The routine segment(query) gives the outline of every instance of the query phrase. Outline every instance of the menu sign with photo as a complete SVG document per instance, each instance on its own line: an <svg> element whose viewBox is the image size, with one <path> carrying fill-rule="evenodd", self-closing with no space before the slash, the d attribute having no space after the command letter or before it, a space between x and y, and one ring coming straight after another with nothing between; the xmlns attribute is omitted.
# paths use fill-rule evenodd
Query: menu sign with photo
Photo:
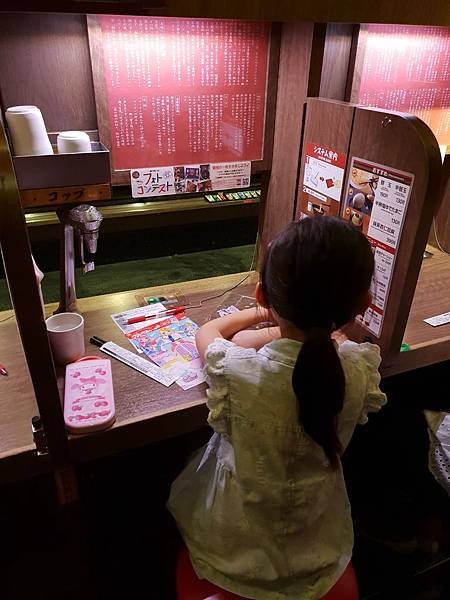
<svg viewBox="0 0 450 600"><path fill-rule="evenodd" d="M219 190L250 187L251 163L247 162L224 163L158 167L130 170L132 198L156 197L175 194L192 193L203 193L215 190Z"/></svg>
<svg viewBox="0 0 450 600"><path fill-rule="evenodd" d="M342 190L346 161L346 154L320 144L307 143L306 148L303 181L300 197L299 212L299 217L320 215L335 216L339 215Z"/></svg>
<svg viewBox="0 0 450 600"><path fill-rule="evenodd" d="M359 91L358 104L414 114L426 122L442 145L450 144L450 28L446 27L372 24L367 26L366 44Z"/></svg>
<svg viewBox="0 0 450 600"><path fill-rule="evenodd" d="M372 302L364 315L359 321L363 326L376 336L380 336L382 324L403 224L415 175L362 159L353 157L346 192L343 217L366 234L373 248L375 259L375 270L371 286Z"/></svg>
<svg viewBox="0 0 450 600"><path fill-rule="evenodd" d="M113 169L117 171L169 165L196 165L240 161L254 161L263 159L263 149L270 28L269 23L227 20L97 15L95 19L97 40L100 30L103 61L103 92L106 96Z"/></svg>

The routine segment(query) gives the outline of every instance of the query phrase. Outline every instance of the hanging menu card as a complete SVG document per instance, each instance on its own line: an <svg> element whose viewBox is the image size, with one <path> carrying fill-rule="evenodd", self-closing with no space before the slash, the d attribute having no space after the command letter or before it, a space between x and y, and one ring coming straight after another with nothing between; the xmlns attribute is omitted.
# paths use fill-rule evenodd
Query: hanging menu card
<svg viewBox="0 0 450 600"><path fill-rule="evenodd" d="M357 319L363 326L377 337L381 334L383 320L394 269L395 260L401 237L401 233L414 180L415 175L362 159L353 156L346 192L343 216L355 227L364 232L371 243L375 259L375 268L371 286L372 302L362 318Z"/></svg>
<svg viewBox="0 0 450 600"><path fill-rule="evenodd" d="M107 115L102 127L108 127L114 171L154 167L261 160L263 155L265 108L270 31L268 23L222 20L98 15L96 19L96 34L101 40L103 70L102 93L106 95ZM97 77L96 92L100 88Z"/></svg>
<svg viewBox="0 0 450 600"><path fill-rule="evenodd" d="M450 145L450 28L440 27L392 25L382 25L375 24L367 26L367 42L364 57L358 103L363 105L376 107L414 114L426 122L442 145Z"/></svg>

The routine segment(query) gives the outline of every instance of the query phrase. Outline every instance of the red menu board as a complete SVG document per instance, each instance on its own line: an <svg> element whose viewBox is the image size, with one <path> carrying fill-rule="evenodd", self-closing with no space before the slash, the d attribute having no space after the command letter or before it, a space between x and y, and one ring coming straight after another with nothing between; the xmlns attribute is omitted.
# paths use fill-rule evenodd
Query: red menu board
<svg viewBox="0 0 450 600"><path fill-rule="evenodd" d="M450 144L450 28L439 27L391 25L376 25L367 25L367 43L364 58L358 102L363 105L389 109L414 114L428 124L441 144Z"/></svg>
<svg viewBox="0 0 450 600"><path fill-rule="evenodd" d="M265 107L270 31L268 23L223 20L117 16L97 16L102 38L104 73L109 119L112 159L114 170L196 163L211 163L232 161L261 160L263 155Z"/></svg>

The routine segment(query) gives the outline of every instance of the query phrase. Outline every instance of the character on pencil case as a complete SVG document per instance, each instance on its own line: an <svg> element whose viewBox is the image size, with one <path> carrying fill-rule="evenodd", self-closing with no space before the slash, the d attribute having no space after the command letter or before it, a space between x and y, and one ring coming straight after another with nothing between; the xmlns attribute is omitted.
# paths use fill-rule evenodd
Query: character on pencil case
<svg viewBox="0 0 450 600"><path fill-rule="evenodd" d="M83 396L88 396L93 399L94 395L100 397L98 394L100 385L106 383L106 380L93 375L92 377L86 378L81 377L78 382L72 385L71 390L79 390Z"/></svg>

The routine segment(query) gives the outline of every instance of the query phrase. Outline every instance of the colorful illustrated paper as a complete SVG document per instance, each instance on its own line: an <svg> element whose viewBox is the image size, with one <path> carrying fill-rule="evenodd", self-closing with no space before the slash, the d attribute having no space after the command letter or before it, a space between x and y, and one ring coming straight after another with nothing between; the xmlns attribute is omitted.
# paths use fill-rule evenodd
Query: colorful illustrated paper
<svg viewBox="0 0 450 600"><path fill-rule="evenodd" d="M200 357L195 342L195 334L198 327L191 319L187 318L182 314L165 320L155 325L150 325L127 336L136 348L142 351L156 364L161 367L171 368L180 362L189 362Z"/></svg>

